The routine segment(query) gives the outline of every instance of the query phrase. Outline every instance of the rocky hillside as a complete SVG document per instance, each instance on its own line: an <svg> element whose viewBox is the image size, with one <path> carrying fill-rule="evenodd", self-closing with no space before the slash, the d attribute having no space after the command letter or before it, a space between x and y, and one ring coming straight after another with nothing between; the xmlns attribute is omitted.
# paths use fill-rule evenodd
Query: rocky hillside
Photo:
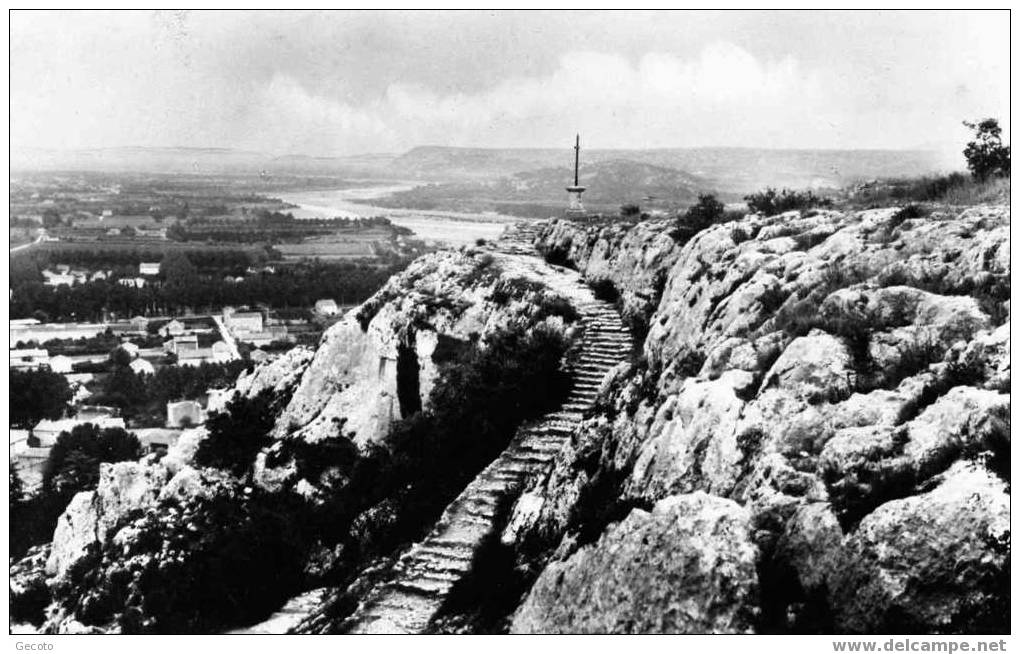
<svg viewBox="0 0 1020 654"><path fill-rule="evenodd" d="M746 632L971 633L1008 631L1010 438L1009 283L1009 210L1003 206L923 212L897 209L756 216L707 229L682 246L672 241L669 224L591 227L560 221L547 227L537 244L551 258L573 264L589 279L616 290L623 313L648 328L641 358L618 367L601 400L548 473L536 479L516 504L502 539L537 577L507 621L512 632Z"/></svg>
<svg viewBox="0 0 1020 654"><path fill-rule="evenodd" d="M386 625L385 602L364 606L375 588L429 593L424 630L438 632L819 632L978 633L1008 631L1010 527L1009 210L995 206L925 211L915 208L754 216L711 227L683 243L668 221L588 226L560 221L544 225L534 241L547 262L514 249L438 253L421 258L327 332L316 351L300 349L239 379L236 396L205 428L189 431L167 456L103 466L96 490L78 494L61 518L53 539L12 566L12 612L50 632L220 632L260 622L276 611L313 614L263 623L330 633L372 608L373 625ZM454 500L467 486L506 481L478 474L501 456L514 466L513 492ZM517 428L558 410L571 414L532 434L542 456L508 457ZM443 594L393 575L404 552L429 558L429 584L443 583ZM472 516L486 526L468 542L410 545ZM613 303L641 345L636 352L608 306L582 318L576 309L594 298ZM564 360L579 372L585 400L568 401ZM589 323L603 330L587 360L575 360ZM579 274L592 286L578 291Z"/></svg>
<svg viewBox="0 0 1020 654"><path fill-rule="evenodd" d="M41 624L44 632L186 632L223 630L262 620L292 596L325 583L338 583L376 556L385 556L429 528L446 504L503 447L497 438L557 396L558 366L576 331L577 314L540 260L477 251L436 253L417 260L370 299L327 331L316 351L300 348L239 378L231 401L203 427L187 431L165 456L102 466L96 490L77 494L60 519L52 540L12 566L12 605L23 620ZM464 433L452 432L443 419L462 425ZM499 384L512 386L511 404ZM528 359L515 363L506 352ZM472 393L493 402L472 401ZM434 439L426 447L418 435Z"/></svg>

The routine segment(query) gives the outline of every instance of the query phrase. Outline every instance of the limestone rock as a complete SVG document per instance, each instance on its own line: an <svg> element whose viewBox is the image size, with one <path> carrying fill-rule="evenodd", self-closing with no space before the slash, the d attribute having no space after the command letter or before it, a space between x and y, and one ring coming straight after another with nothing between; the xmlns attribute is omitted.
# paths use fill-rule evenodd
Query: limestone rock
<svg viewBox="0 0 1020 654"><path fill-rule="evenodd" d="M884 504L863 520L856 532L847 537L838 569L829 580L830 598L839 631L858 633L1003 633L1009 630L1009 496L1006 484L974 464L960 461L937 480L938 484L928 492Z"/></svg>
<svg viewBox="0 0 1020 654"><path fill-rule="evenodd" d="M749 515L732 501L699 493L669 497L657 503L651 512L636 510L594 544L584 547L563 562L553 562L545 569L514 617L511 633L749 633L754 620L757 585L755 566L756 551L749 539Z"/></svg>
<svg viewBox="0 0 1020 654"><path fill-rule="evenodd" d="M96 490L78 493L72 500L58 521L46 567L47 574L54 577L60 577L76 562L86 554L90 547L105 540L109 530L131 511L149 506L155 502L167 478L167 470L159 465L151 466L136 462L121 462L112 464L101 464L99 482Z"/></svg>

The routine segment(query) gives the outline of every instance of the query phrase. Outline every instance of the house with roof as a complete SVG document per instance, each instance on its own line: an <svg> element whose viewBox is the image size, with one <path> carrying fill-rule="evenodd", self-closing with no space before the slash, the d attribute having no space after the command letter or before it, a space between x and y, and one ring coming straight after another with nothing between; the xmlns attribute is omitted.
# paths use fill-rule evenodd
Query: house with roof
<svg viewBox="0 0 1020 654"><path fill-rule="evenodd" d="M137 358L139 356L140 348L136 344L129 342L124 342L119 345L120 349L124 351L133 358Z"/></svg>
<svg viewBox="0 0 1020 654"><path fill-rule="evenodd" d="M141 262L139 265L139 274L143 276L155 276L159 274L160 270L160 262Z"/></svg>
<svg viewBox="0 0 1020 654"><path fill-rule="evenodd" d="M183 322L173 319L164 325L159 331L160 335L167 337L175 337L183 335L187 330Z"/></svg>
<svg viewBox="0 0 1020 654"><path fill-rule="evenodd" d="M36 443L35 447L52 447L62 433L71 431L77 426L87 424L93 424L101 429L114 428L125 428L125 423L122 417L105 417L90 419L84 419L79 416L74 418L68 418L57 420L41 420L32 430L32 436Z"/></svg>
<svg viewBox="0 0 1020 654"><path fill-rule="evenodd" d="M47 350L36 348L27 348L23 349L11 349L9 357L9 368L29 369L36 368L45 365L49 365L49 356Z"/></svg>
<svg viewBox="0 0 1020 654"><path fill-rule="evenodd" d="M49 366L51 371L58 373L71 373L73 369L73 363L70 357L63 355L55 355L49 359Z"/></svg>
<svg viewBox="0 0 1020 654"><path fill-rule="evenodd" d="M321 315L330 316L336 315L339 311L339 307L333 299L321 299L315 302L314 308L315 312Z"/></svg>
<svg viewBox="0 0 1020 654"><path fill-rule="evenodd" d="M201 405L197 401L191 400L186 400L175 402L168 402L166 406L167 412L166 426L169 428L178 428L195 426L204 422L205 418L205 414Z"/></svg>
<svg viewBox="0 0 1020 654"><path fill-rule="evenodd" d="M169 353L177 354L179 356L185 352L196 351L199 349L197 334L183 334L172 338L164 344L164 349Z"/></svg>
<svg viewBox="0 0 1020 654"><path fill-rule="evenodd" d="M137 375L146 374L151 375L155 374L155 369L152 363L144 359L138 358L131 362L128 367Z"/></svg>
<svg viewBox="0 0 1020 654"><path fill-rule="evenodd" d="M241 332L252 332L254 333L261 332L263 328L263 315L259 312L233 312L227 317L225 321L232 331Z"/></svg>

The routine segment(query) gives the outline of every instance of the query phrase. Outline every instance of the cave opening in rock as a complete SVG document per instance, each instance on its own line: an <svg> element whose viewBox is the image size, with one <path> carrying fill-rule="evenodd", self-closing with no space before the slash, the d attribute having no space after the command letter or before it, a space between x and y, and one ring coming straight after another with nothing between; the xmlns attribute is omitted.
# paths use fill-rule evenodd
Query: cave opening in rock
<svg viewBox="0 0 1020 654"><path fill-rule="evenodd" d="M406 343L402 343L398 346L396 376L397 386L397 394L401 418L407 418L422 410L422 402L420 392L420 367L414 347Z"/></svg>

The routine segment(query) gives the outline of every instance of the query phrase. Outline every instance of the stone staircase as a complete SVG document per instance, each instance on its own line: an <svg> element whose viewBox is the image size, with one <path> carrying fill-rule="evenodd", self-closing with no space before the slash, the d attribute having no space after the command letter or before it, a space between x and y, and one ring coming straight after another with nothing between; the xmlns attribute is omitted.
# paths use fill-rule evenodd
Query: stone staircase
<svg viewBox="0 0 1020 654"><path fill-rule="evenodd" d="M346 633L422 633L440 608L453 586L469 572L474 553L485 538L499 528L499 509L517 498L529 476L544 472L571 437L585 410L592 407L603 379L611 368L628 359L633 346L631 336L611 305L597 300L576 275L557 274L550 269L557 285L572 296L585 328L576 365L572 370L573 386L560 408L520 428L508 448L478 475L447 508L430 533L419 543L412 546L394 565L390 581L374 588L342 626ZM533 240L540 226L529 224L510 231L497 246L498 251L515 259L522 253L534 254ZM564 288L563 279L568 279L572 288Z"/></svg>

